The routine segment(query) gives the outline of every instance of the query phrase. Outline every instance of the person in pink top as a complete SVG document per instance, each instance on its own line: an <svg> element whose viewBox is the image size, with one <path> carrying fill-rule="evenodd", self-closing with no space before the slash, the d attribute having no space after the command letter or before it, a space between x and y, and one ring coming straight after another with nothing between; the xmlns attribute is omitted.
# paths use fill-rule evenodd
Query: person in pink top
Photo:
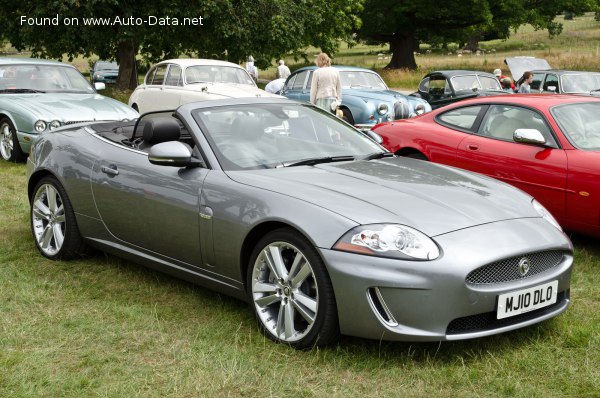
<svg viewBox="0 0 600 398"><path fill-rule="evenodd" d="M310 93L310 102L331 113L335 113L336 109L332 105L341 103L342 90L339 71L331 66L331 60L326 53L320 53L317 57L315 63L319 67L313 74Z"/></svg>

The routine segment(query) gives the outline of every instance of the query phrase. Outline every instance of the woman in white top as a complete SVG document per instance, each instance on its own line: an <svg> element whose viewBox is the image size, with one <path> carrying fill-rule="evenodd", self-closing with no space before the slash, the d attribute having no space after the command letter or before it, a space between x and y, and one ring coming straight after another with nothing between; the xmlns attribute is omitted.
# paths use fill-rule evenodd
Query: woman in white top
<svg viewBox="0 0 600 398"><path fill-rule="evenodd" d="M310 93L310 102L327 111L335 114L335 109L332 109L332 103L336 102L341 103L342 90L339 71L331 66L331 60L326 53L320 53L315 61L317 66L319 67L313 74Z"/></svg>

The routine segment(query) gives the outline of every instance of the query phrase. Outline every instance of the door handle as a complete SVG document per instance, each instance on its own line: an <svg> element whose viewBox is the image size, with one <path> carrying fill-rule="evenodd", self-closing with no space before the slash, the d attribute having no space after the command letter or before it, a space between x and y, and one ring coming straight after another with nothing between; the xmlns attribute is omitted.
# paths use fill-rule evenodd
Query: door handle
<svg viewBox="0 0 600 398"><path fill-rule="evenodd" d="M110 165L112 166L103 166L101 167L101 171L106 174L115 176L119 174L119 171L118 171L116 166L114 165Z"/></svg>
<svg viewBox="0 0 600 398"><path fill-rule="evenodd" d="M478 148L478 145L474 144L469 144L467 145L468 149L473 150L478 150L479 146Z"/></svg>

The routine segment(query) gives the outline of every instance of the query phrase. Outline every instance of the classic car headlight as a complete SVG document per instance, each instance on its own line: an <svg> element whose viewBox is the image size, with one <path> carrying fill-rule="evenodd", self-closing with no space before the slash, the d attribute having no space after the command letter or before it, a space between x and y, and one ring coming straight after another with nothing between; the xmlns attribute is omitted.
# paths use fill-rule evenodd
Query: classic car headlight
<svg viewBox="0 0 600 398"><path fill-rule="evenodd" d="M96 79L100 79L102 76L103 75L97 74L95 76Z"/></svg>
<svg viewBox="0 0 600 398"><path fill-rule="evenodd" d="M417 104L415 108L415 112L417 115L421 115L421 114L425 113L425 108L424 104L420 103L418 104Z"/></svg>
<svg viewBox="0 0 600 398"><path fill-rule="evenodd" d="M47 125L45 121L39 120L35 122L34 127L36 131L36 132L40 133L46 130Z"/></svg>
<svg viewBox="0 0 600 398"><path fill-rule="evenodd" d="M388 111L388 105L384 103L382 103L378 105L378 113L382 115L386 114Z"/></svg>
<svg viewBox="0 0 600 398"><path fill-rule="evenodd" d="M433 260L439 257L440 253L439 249L435 242L426 235L410 227L397 224L376 224L356 227L347 233L332 247L337 250L383 257L388 257L412 260Z"/></svg>
<svg viewBox="0 0 600 398"><path fill-rule="evenodd" d="M127 118L125 118L120 121L124 122L129 122L129 119Z"/></svg>
<svg viewBox="0 0 600 398"><path fill-rule="evenodd" d="M61 123L57 120L53 120L55 121L50 122L49 127L50 130L52 130L60 127L61 125Z"/></svg>
<svg viewBox="0 0 600 398"><path fill-rule="evenodd" d="M555 227L561 231L562 231L562 229L559 224L556 220L546 208L540 203L537 200L533 199L532 204L537 213L547 221Z"/></svg>

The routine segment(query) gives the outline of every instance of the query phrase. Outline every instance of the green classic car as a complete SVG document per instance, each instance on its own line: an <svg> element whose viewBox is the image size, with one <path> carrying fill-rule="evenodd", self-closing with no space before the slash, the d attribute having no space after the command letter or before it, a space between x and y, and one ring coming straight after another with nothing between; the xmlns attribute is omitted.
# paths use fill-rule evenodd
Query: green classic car
<svg viewBox="0 0 600 398"><path fill-rule="evenodd" d="M58 62L25 58L0 58L0 154L5 161L21 162L25 160L32 142L39 134L65 126L83 122L98 121L132 120L138 118L138 113L126 105L113 99L100 95L95 91L105 88L104 83L96 83L93 88L74 66Z"/></svg>

